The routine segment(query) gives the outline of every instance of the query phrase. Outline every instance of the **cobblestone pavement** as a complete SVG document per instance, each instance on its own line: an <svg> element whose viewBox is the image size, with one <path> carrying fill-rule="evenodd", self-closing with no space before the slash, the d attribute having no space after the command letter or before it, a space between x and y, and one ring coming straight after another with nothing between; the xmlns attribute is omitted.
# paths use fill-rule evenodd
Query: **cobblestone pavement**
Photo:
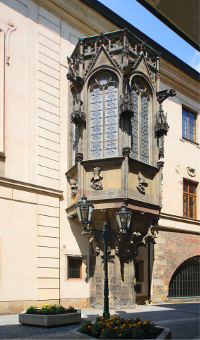
<svg viewBox="0 0 200 340"><path fill-rule="evenodd" d="M139 306L135 309L121 311L111 310L111 315L116 314L126 317L133 317L138 314L143 320L148 319L160 326L166 327L172 329L172 339L193 339L200 340L200 303L180 303L178 304L171 304L149 305ZM77 325L48 328L24 325L19 324L18 319L18 315L0 315L0 339L70 339L68 332L77 329ZM102 310L92 309L81 309L82 321L88 318L95 318L97 314L102 315Z"/></svg>

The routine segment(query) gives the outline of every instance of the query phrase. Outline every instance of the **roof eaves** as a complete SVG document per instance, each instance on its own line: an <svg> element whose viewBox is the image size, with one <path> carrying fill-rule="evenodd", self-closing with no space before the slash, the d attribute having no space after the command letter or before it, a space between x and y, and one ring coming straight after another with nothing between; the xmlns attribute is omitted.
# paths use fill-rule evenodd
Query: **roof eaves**
<svg viewBox="0 0 200 340"><path fill-rule="evenodd" d="M112 22L120 28L122 29L126 27L132 33L140 39L150 46L156 51L164 58L170 62L174 65L182 70L195 79L199 81L200 80L200 76L199 72L194 69L177 57L159 44L142 32L135 27L117 14L101 3L97 0L80 0L95 10L110 21Z"/></svg>

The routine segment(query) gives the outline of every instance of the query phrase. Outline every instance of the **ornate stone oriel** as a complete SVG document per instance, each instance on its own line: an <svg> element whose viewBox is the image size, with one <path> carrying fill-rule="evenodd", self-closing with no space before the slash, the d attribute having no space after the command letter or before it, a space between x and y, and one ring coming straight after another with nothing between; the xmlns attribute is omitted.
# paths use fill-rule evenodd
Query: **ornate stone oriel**
<svg viewBox="0 0 200 340"><path fill-rule="evenodd" d="M161 190L163 161L159 158L164 157L164 137L167 133L169 127L161 103L169 96L174 95L173 91L159 91L160 81L160 67L158 53L126 29L118 31L80 39L69 60L69 71L67 77L70 82L69 109L69 129L70 134L69 147L70 152L67 178L77 178L78 194L68 199L67 216L74 216L76 212L73 205L80 200L83 193L95 206L90 227L96 235L103 227L105 220L108 224L110 233L120 233L115 216L125 201L128 210L132 211L133 217L126 237L118 237L110 242L108 251L110 283L110 303L115 309L124 306L131 309L135 302L134 281L136 257L138 253L138 248L150 242L155 243L155 225L154 221L158 221L162 202ZM100 306L102 302L103 268L102 262L104 245L102 239L92 237L88 229L87 234L89 241L90 268L88 272L90 276L90 306ZM101 215L105 209L107 217Z"/></svg>

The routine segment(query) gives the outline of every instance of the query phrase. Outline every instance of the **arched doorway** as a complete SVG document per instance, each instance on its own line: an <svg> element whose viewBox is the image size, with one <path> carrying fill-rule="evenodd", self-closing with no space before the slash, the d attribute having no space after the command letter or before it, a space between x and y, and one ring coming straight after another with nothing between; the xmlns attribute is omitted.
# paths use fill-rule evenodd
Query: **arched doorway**
<svg viewBox="0 0 200 340"><path fill-rule="evenodd" d="M200 256L195 256L191 258L190 258L185 261L177 268L172 277L169 286L169 297L193 297L200 296Z"/></svg>

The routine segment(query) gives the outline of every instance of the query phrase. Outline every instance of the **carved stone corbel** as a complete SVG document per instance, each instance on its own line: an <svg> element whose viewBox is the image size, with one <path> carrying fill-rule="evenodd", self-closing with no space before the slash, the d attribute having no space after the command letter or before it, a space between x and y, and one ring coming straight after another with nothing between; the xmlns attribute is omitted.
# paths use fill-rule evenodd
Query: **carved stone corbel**
<svg viewBox="0 0 200 340"><path fill-rule="evenodd" d="M103 176L100 176L101 168L97 167L95 168L93 168L93 173L94 175L91 179L92 184L91 187L92 188L95 190L102 190L103 188L101 181L103 178Z"/></svg>
<svg viewBox="0 0 200 340"><path fill-rule="evenodd" d="M138 254L138 248L141 246L147 247L145 246L149 243L153 243L154 245L156 236L155 229L156 221L152 221L151 225L149 224L144 225L140 232L133 232L126 237L126 239L118 241L118 245L115 248L115 253L123 262L127 263L132 261L133 257L136 257Z"/></svg>

